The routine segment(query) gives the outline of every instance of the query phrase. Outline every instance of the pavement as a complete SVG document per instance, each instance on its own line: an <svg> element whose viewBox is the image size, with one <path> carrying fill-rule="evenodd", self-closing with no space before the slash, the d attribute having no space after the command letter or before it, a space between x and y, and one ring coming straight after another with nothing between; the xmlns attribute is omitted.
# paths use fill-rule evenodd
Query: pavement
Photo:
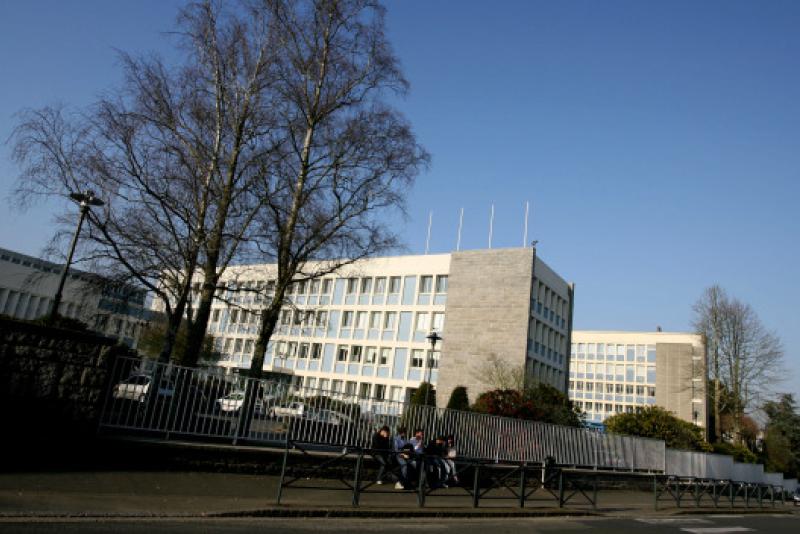
<svg viewBox="0 0 800 534"><path fill-rule="evenodd" d="M713 508L675 507L674 503L662 502L658 511L653 510L653 495L647 492L604 490L599 492L597 509L577 498L560 510L551 496L540 491L532 495L524 509L518 508L510 493L494 493L495 497L510 497L505 499L483 499L477 509L472 508L470 496L461 488L448 488L428 497L425 508L418 507L415 493L395 490L392 485L372 486L361 496L360 507L353 507L351 491L323 491L315 489L290 487L284 490L281 506L276 504L278 478L274 476L204 472L156 472L111 470L37 473L0 473L0 519L5 521L22 520L48 520L73 518L122 519L260 518L301 517L360 517L385 518L432 517L511 518L559 516L620 518L657 517L674 517L688 513L749 515L754 514L784 514L794 519L800 518L800 508L791 504L745 508L740 502L734 510L725 507ZM301 480L297 484L323 486L329 489L336 487L335 481Z"/></svg>

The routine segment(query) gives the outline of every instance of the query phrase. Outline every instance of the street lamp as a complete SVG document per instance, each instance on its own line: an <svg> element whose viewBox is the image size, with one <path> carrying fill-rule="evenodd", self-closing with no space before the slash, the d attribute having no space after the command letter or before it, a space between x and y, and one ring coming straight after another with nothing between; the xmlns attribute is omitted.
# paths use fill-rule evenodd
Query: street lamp
<svg viewBox="0 0 800 534"><path fill-rule="evenodd" d="M87 191L84 193L71 193L69 197L80 205L80 214L78 224L72 240L66 262L62 271L50 314L49 319L51 323L55 321L58 315L58 311L62 298L63 289L74 252L83 222L91 206L100 206L105 205L103 201L96 197L92 191Z"/></svg>
<svg viewBox="0 0 800 534"><path fill-rule="evenodd" d="M431 352L429 358L426 359L427 369L427 387L425 397L425 406L428 406L429 399L431 387L431 373L433 353L435 350L436 343L442 340L442 338L434 329L427 337L431 344Z"/></svg>

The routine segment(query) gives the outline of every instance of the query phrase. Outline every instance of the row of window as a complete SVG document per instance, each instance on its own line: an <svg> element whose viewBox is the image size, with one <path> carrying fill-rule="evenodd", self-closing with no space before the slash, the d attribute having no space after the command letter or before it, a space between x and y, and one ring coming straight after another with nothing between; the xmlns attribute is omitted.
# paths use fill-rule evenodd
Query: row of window
<svg viewBox="0 0 800 534"><path fill-rule="evenodd" d="M577 361L570 364L570 378L607 380L612 381L618 381L655 383L656 379L656 366L643 366L643 365L599 363L596 364Z"/></svg>
<svg viewBox="0 0 800 534"><path fill-rule="evenodd" d="M340 363L354 363L375 364L382 366L392 365L392 349L388 347L365 346L359 345L338 345L336 349L336 361ZM275 357L280 360L295 359L304 359L319 360L322 356L322 344L290 341L280 341L276 343ZM420 349L411 349L410 368L422 368L427 366L432 369L438 368L440 356L440 352ZM427 353L428 359L427 365L424 360Z"/></svg>
<svg viewBox="0 0 800 534"><path fill-rule="evenodd" d="M635 345L631 344L625 345L621 344L601 343L573 343L571 349L573 359L578 360L597 360L639 362L643 362L656 363L656 345Z"/></svg>
<svg viewBox="0 0 800 534"><path fill-rule="evenodd" d="M599 393L632 395L654 397L656 389L654 386L647 386L628 384L619 384L584 382L569 380L569 386L570 394L574 391L582 391L591 392L595 391Z"/></svg>
<svg viewBox="0 0 800 534"><path fill-rule="evenodd" d="M639 406L616 404L593 402L574 401L577 407L586 412L596 412L609 414L616 413L632 413L641 411L643 407Z"/></svg>
<svg viewBox="0 0 800 534"><path fill-rule="evenodd" d="M403 401L406 395L406 388L399 386L388 386L385 384L366 382L347 381L336 379L297 376L293 379L296 387L301 388L316 389L329 392L361 397L367 399L369 398L379 400Z"/></svg>
<svg viewBox="0 0 800 534"><path fill-rule="evenodd" d="M347 295L370 295L377 296L387 294L397 294L401 292L402 277L397 276L379 277L346 278L345 291ZM330 295L333 287L334 278L323 278L319 279L298 281L290 284L286 292L287 296L301 296ZM448 285L448 275L421 275L419 279L418 293L423 294L446 294ZM275 291L275 280L263 281L248 280L243 282L231 281L227 282L227 289L231 291L242 289L250 289L257 293L270 293ZM193 284L194 293L199 293L201 283L197 282ZM217 292L220 297L223 290L221 287Z"/></svg>

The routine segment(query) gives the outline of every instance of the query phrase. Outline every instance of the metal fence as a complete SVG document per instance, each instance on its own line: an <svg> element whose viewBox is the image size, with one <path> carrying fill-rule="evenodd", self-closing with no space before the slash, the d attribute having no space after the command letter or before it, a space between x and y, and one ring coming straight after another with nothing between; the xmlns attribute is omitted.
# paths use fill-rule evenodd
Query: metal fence
<svg viewBox="0 0 800 534"><path fill-rule="evenodd" d="M101 416L100 429L152 434L168 438L176 437L282 446L290 441L309 442L325 445L369 448L374 430L386 424L394 431L399 427L424 430L427 438L453 434L459 456L487 461L541 463L551 456L557 465L583 468L656 473L682 477L729 480L745 483L779 485L793 492L797 481L784 481L781 474L765 474L761 465L736 463L728 456L666 449L663 440L599 433L594 431L476 413L409 405L398 401L360 397L353 392L329 391L294 386L281 381L252 379L238 376L223 376L197 369L119 357L114 364L111 383ZM245 392L254 400L253 416L246 421L243 407Z"/></svg>

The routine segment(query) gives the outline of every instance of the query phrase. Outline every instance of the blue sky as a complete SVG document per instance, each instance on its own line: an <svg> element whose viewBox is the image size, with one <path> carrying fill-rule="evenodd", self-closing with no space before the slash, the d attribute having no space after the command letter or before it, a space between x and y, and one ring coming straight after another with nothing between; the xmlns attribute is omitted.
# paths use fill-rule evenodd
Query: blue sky
<svg viewBox="0 0 800 534"><path fill-rule="evenodd" d="M576 283L576 328L685 330L690 328L691 306L704 288L716 282L752 306L785 343L789 373L780 390L800 391L800 339L797 272L800 219L796 207L800 191L800 2L754 1L456 2L398 0L387 3L390 35L413 90L400 104L434 161L409 196L409 220L399 228L411 253L424 250L428 210L433 210L432 252L454 249L459 207L465 207L463 248L486 247L490 204L496 207L494 246L521 246L524 201L532 202L530 238L539 240L539 254L564 277ZM114 49L170 53L168 36L178 2L41 1L5 2L0 24L0 139L8 137L16 110L58 102L82 107L120 80ZM60 206L47 204L19 213L6 200L0 214L0 246L38 254L52 233L50 218ZM0 147L0 195L7 197L16 176L7 147Z"/></svg>

